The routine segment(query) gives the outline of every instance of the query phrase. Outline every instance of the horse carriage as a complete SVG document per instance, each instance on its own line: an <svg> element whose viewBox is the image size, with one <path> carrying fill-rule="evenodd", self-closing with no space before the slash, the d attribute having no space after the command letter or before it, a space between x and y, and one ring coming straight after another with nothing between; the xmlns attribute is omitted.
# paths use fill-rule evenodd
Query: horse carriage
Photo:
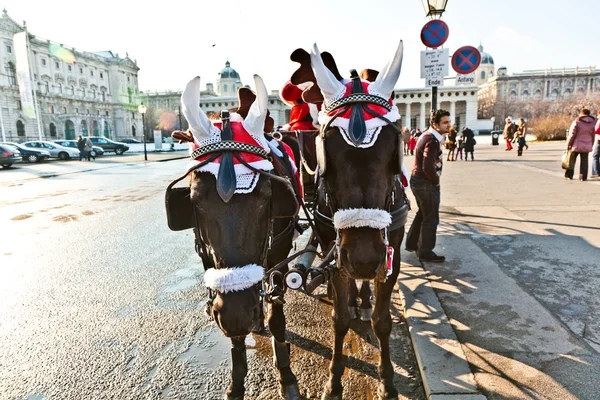
<svg viewBox="0 0 600 400"><path fill-rule="evenodd" d="M285 337L284 295L288 289L304 291L311 295L321 284L327 284L334 308L332 313L335 337L329 378L322 399L342 399L341 379L344 369L342 347L351 319L357 317L357 297L361 298L360 319L370 320L380 345L379 398L397 399L389 348L389 338L392 327L390 300L400 267L400 251L409 205L405 192L406 179L402 164L402 142L400 130L396 123L401 118L392 102L394 86L400 74L403 46L401 41L392 60L381 71L365 70L359 74L353 69L349 79L343 79L330 53L320 53L316 45L308 52L300 48L292 53L291 60L300 64L289 83L295 105L307 105L291 115L302 123L274 131L273 120L269 117L267 91L260 77L255 75L256 93L242 87L238 94L240 105L236 112L222 111L219 122L210 121L199 107L200 77L190 81L182 94L182 109L190 127L188 132L173 132L174 139L189 142L192 150L189 169L168 186L166 193L167 220L171 230L194 229L196 250L205 268L204 280L209 289L208 314L231 341L231 381L225 396L231 400L244 398L244 379L247 373L245 337L262 326L263 316L272 335L274 365L278 369L281 398L303 399L290 364L290 346ZM307 247L292 254L294 231L301 232L309 226L312 231ZM318 119L321 128L316 129L315 114L305 109L320 107ZM375 305L371 305L370 281L374 281ZM185 177L190 177L188 187L175 187ZM364 281L359 293L355 280ZM313 266L317 254L322 261Z"/></svg>

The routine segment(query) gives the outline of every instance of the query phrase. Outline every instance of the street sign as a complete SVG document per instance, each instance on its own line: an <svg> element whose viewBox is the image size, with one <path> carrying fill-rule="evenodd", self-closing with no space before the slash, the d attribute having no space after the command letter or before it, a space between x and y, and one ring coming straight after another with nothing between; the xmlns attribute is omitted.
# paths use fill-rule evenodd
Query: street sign
<svg viewBox="0 0 600 400"><path fill-rule="evenodd" d="M431 48L437 48L441 46L445 43L448 38L449 34L449 29L447 24L441 20L432 20L425 24L422 29L421 34L421 40L424 45Z"/></svg>
<svg viewBox="0 0 600 400"><path fill-rule="evenodd" d="M456 76L455 85L459 86L460 85L475 85L476 81L476 76L475 72L473 72L469 74L459 74Z"/></svg>
<svg viewBox="0 0 600 400"><path fill-rule="evenodd" d="M444 78L441 76L435 76L431 77L425 78L426 85L425 86L426 88L437 87L443 86L444 82Z"/></svg>
<svg viewBox="0 0 600 400"><path fill-rule="evenodd" d="M421 51L421 78L441 77L442 78L449 74L449 49L434 49L430 50Z"/></svg>
<svg viewBox="0 0 600 400"><path fill-rule="evenodd" d="M452 66L455 71L460 74L468 74L475 71L481 63L481 55L478 49L474 47L470 46L465 46L460 48L453 54L452 59Z"/></svg>

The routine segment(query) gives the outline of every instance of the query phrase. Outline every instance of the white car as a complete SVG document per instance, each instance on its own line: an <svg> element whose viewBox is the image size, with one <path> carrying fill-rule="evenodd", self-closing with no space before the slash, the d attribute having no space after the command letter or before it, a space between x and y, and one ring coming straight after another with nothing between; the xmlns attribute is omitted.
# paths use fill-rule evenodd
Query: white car
<svg viewBox="0 0 600 400"><path fill-rule="evenodd" d="M28 148L36 149L41 150L45 150L49 152L51 157L56 158L63 160L67 160L71 158L79 158L80 154L79 150L63 146L53 142L45 141L31 141L21 144Z"/></svg>

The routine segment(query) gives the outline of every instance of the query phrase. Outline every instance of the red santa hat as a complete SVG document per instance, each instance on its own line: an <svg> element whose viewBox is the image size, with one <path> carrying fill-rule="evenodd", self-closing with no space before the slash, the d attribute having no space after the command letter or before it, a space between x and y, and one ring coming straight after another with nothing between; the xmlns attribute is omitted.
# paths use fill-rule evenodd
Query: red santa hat
<svg viewBox="0 0 600 400"><path fill-rule="evenodd" d="M281 91L281 97L284 102L291 106L298 104L298 101L302 102L302 89L288 81L284 86Z"/></svg>

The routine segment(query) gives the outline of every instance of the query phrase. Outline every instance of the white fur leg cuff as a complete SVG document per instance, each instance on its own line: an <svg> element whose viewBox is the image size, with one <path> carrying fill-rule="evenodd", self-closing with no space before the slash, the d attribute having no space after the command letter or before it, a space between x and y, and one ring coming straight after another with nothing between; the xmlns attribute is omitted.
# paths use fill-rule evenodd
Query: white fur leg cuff
<svg viewBox="0 0 600 400"><path fill-rule="evenodd" d="M392 220L391 214L385 210L375 209L355 208L357 209L350 209L340 210L335 213L333 219L334 227L337 229L341 229L367 227L377 229L383 229L387 227L391 224Z"/></svg>
<svg viewBox="0 0 600 400"><path fill-rule="evenodd" d="M216 269L212 268L205 271L204 277L205 285L209 288L218 292L225 293L244 290L251 287L262 280L264 276L264 268L255 264L251 264L243 267L235 268Z"/></svg>

